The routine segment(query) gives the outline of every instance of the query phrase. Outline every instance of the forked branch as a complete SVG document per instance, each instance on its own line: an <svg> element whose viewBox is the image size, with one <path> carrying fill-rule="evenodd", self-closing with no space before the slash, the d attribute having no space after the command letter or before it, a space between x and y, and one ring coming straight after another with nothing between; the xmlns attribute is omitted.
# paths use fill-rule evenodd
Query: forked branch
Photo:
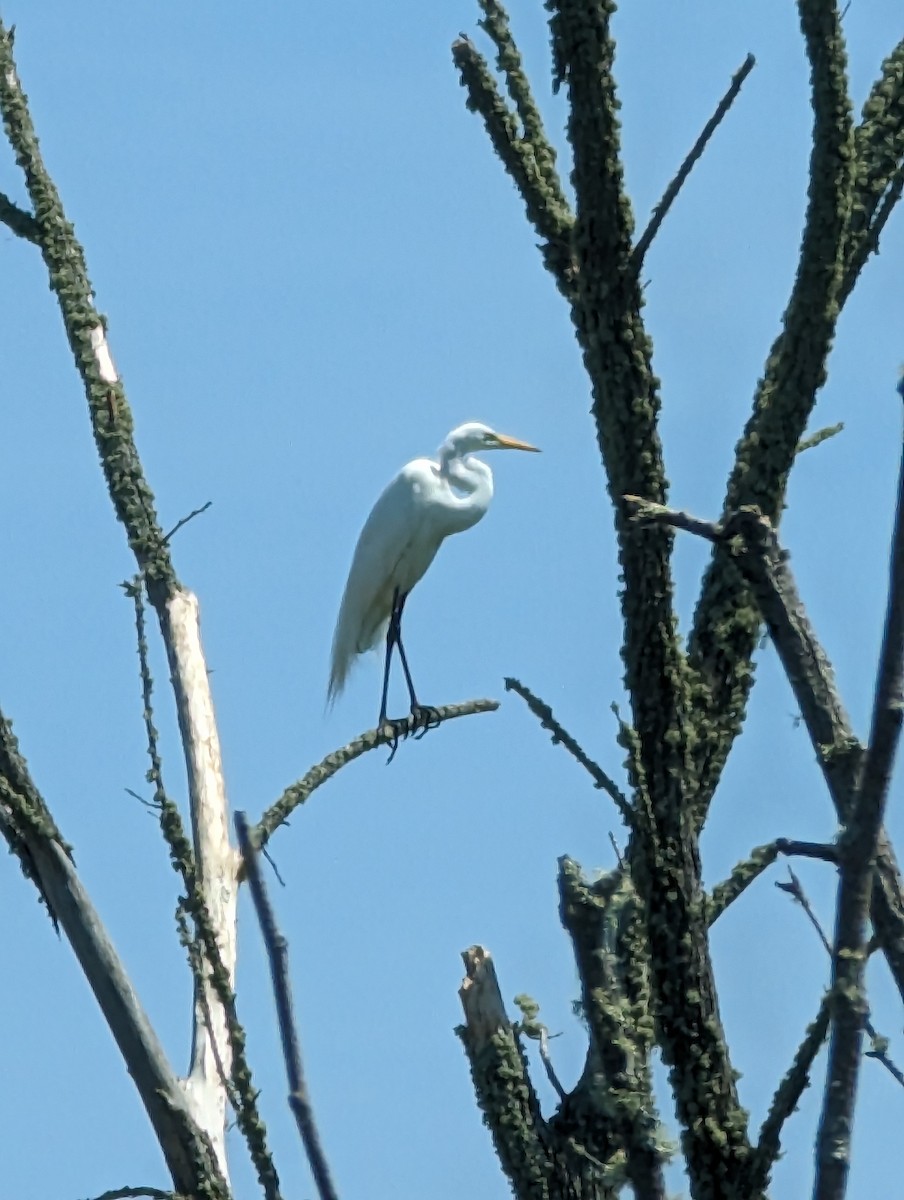
<svg viewBox="0 0 904 1200"><path fill-rule="evenodd" d="M797 589L788 560L769 521L754 507L730 514L723 524L706 522L685 513L633 497L625 498L636 520L660 523L697 534L725 546L749 585L758 606L757 617L765 622L793 691L840 820L847 822L859 784L864 748L855 735L839 695L831 664L813 629ZM904 886L894 853L885 833L880 831L873 883L870 914L900 994L904 997Z"/></svg>

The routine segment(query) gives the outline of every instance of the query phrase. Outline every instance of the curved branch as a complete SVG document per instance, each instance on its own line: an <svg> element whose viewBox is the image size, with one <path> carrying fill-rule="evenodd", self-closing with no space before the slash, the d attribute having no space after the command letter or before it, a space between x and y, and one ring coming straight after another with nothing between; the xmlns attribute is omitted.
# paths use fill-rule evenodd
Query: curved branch
<svg viewBox="0 0 904 1200"><path fill-rule="evenodd" d="M296 808L305 803L313 792L337 773L342 768L369 751L392 744L395 739L392 733L382 729L372 729L327 756L284 792L282 796L266 811L252 833L256 845L262 850L278 827L286 822ZM480 699L434 708L436 725L462 717L495 711L499 707L498 700ZM415 718L410 718L400 736L404 738L415 733L422 727Z"/></svg>

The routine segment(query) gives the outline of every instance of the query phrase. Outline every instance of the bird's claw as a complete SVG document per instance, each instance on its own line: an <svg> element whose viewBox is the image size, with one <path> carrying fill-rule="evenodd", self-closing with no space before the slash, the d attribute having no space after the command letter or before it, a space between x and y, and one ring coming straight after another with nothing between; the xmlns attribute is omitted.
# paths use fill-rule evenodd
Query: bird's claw
<svg viewBox="0 0 904 1200"><path fill-rule="evenodd" d="M378 725L378 732L386 737L391 750L386 765L392 761L398 749L400 741L412 736L418 741L429 731L438 727L440 723L438 710L430 706L414 705L411 710L411 716L407 718L390 719L384 717Z"/></svg>
<svg viewBox="0 0 904 1200"><path fill-rule="evenodd" d="M410 721L406 718L394 719L384 718L378 726L378 732L387 737L390 748L390 754L387 760L387 765L391 763L397 751L400 740L408 737L412 731L410 727Z"/></svg>
<svg viewBox="0 0 904 1200"><path fill-rule="evenodd" d="M440 723L438 710L430 706L414 705L411 710L412 726L411 732L416 740L420 740L427 732L438 727Z"/></svg>

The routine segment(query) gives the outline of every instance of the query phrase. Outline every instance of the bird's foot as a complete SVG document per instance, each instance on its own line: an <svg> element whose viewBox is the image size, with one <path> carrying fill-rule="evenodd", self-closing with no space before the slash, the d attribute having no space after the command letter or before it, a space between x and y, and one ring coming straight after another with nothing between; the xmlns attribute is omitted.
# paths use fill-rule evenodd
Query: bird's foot
<svg viewBox="0 0 904 1200"><path fill-rule="evenodd" d="M412 731L409 718L390 719L383 717L378 726L378 732L387 737L390 748L390 754L387 760L387 765L391 763L397 751L400 740L408 737Z"/></svg>
<svg viewBox="0 0 904 1200"><path fill-rule="evenodd" d="M415 740L419 740L429 731L438 727L440 723L438 709L417 704L412 706L411 715L413 725L412 732Z"/></svg>

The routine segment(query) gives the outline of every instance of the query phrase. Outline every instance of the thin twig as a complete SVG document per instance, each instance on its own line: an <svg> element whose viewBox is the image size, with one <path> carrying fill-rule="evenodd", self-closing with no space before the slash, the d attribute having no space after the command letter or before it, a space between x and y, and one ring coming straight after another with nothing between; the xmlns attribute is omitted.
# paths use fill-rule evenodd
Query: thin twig
<svg viewBox="0 0 904 1200"><path fill-rule="evenodd" d="M755 66L755 57L750 53L733 76L729 87L689 153L653 211L650 221L632 251L630 262L635 271L639 271L645 255L672 205L693 168L702 155L708 142L736 99L747 77Z"/></svg>
<svg viewBox="0 0 904 1200"><path fill-rule="evenodd" d="M797 454L799 455L817 446L841 433L844 429L844 422L837 422L839 423L819 429L812 434L800 440L797 448Z"/></svg>
<svg viewBox="0 0 904 1200"><path fill-rule="evenodd" d="M625 862L617 841L613 833L609 831L609 839L616 857L619 868L624 870Z"/></svg>
<svg viewBox="0 0 904 1200"><path fill-rule="evenodd" d="M777 881L775 885L778 889L783 891L792 896L795 901L800 904L807 917L813 926L823 946L830 956L832 952L832 947L804 891L799 878L789 865L788 870L790 882Z"/></svg>
<svg viewBox="0 0 904 1200"><path fill-rule="evenodd" d="M163 541L165 544L169 543L176 533L188 523L195 518L204 513L212 506L213 501L209 500L200 507L194 510L179 520L173 528L168 533L164 535Z"/></svg>
<svg viewBox="0 0 904 1200"><path fill-rule="evenodd" d="M832 947L805 893L798 877L789 869L791 883L776 882L776 887L792 896L801 906L814 927L825 950L831 957ZM871 1040L872 1049L865 1053L880 1062L899 1083L904 1087L904 1075L887 1054L888 1039L879 1034L867 1015L864 1020L864 1029ZM870 954L876 947L871 946L866 953Z"/></svg>
<svg viewBox="0 0 904 1200"><path fill-rule="evenodd" d="M237 811L234 816L234 823L247 879L258 918L268 957L279 1028L289 1086L289 1104L295 1116L311 1169L321 1200L337 1200L337 1194L316 1123L303 1071L300 1042L292 1001L288 962L288 943L278 928L275 916L259 866L257 851L245 812Z"/></svg>
<svg viewBox="0 0 904 1200"><path fill-rule="evenodd" d="M312 768L299 780L286 789L282 796L266 811L253 831L255 845L262 850L278 827L286 822L296 808L307 801L312 793L345 766L370 750L393 744L394 735L386 727L367 731L343 747L333 752ZM498 701L483 699L433 708L432 723L441 724L461 717L496 711L499 706ZM424 727L412 717L398 736L406 737Z"/></svg>
<svg viewBox="0 0 904 1200"><path fill-rule="evenodd" d="M634 815L631 804L614 782L598 764L590 758L577 742L562 726L554 716L550 707L519 681L511 677L506 677L504 681L506 690L516 692L525 702L530 710L541 722L541 727L551 732L553 744L561 744L572 756L591 776L597 789L605 791L615 803L622 817L629 829L633 828Z"/></svg>
<svg viewBox="0 0 904 1200"><path fill-rule="evenodd" d="M566 1098L566 1092L558 1078L553 1065L549 1049L549 1035L546 1027L542 1025L538 1035L538 1045L540 1057L549 1081L558 1095L560 1100L564 1102Z"/></svg>
<svg viewBox="0 0 904 1200"><path fill-rule="evenodd" d="M126 787L124 791L143 806L154 811L159 811L159 806L155 800L148 800L133 789Z"/></svg>

